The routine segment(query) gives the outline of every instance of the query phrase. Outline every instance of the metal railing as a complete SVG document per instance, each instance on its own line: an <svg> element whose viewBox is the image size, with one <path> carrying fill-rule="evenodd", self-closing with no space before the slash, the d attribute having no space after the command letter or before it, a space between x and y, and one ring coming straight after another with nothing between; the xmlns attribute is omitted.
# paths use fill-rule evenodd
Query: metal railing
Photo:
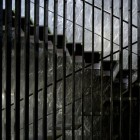
<svg viewBox="0 0 140 140"><path fill-rule="evenodd" d="M62 140L66 140L68 136L73 140L96 139L107 140L120 139L118 140L133 139L140 139L140 129L139 119L140 113L139 109L140 97L139 98L140 90L139 86L140 84L140 37L140 2L137 0L137 15L138 19L137 26L132 23L133 19L132 12L132 0L128 0L128 21L123 20L123 16L124 4L125 0L119 0L119 17L114 15L114 0L110 0L110 13L104 9L105 1L102 0L101 8L97 7L94 0L90 3L84 0L81 1L82 5L82 24L78 26L82 27L82 35L81 48L77 48L76 35L76 13L77 15L76 8L77 5L76 0L72 0L73 4L73 21L67 20L68 8L68 0L63 0L63 16L58 15L58 8L59 4L58 0L54 0L53 23L53 35L50 40L49 27L49 1L44 1L44 19L43 32L40 34L39 16L40 0L36 0L32 2L25 0L25 12L24 23L21 22L21 8L22 10L21 0L15 1L15 15L12 14L12 0L5 0L5 9L3 9L3 0L1 0L0 3L0 111L0 139L11 140L11 139L18 140L31 140L29 139L38 140L40 139L45 140L55 140L61 137ZM85 33L87 29L85 28L86 18L86 4L92 6L92 20L91 24L92 30L89 31L92 33L92 47L90 52L91 56L88 57L88 63L86 63L85 44L87 37ZM42 81L42 86L39 90L39 57L40 53L39 46L41 40L43 44ZM101 35L95 32L95 8L101 11ZM110 40L104 37L104 28L105 18L104 13L110 14ZM72 31L71 53L67 46L68 43L66 39L67 37L66 31L68 27L67 25L67 21L73 22ZM58 38L58 16L63 17L63 25L62 46L59 45L60 41ZM119 44L113 42L114 38L114 18L119 19ZM52 59L52 80L49 81L48 75L49 62L49 40L53 44L51 53ZM123 47L123 23L128 23L128 46ZM137 60L137 80L133 83L133 69L132 65L133 55L137 57L136 62ZM23 84L21 80L21 46L24 46L24 73ZM34 3L34 16L33 35L31 35L30 11L31 7L30 3ZM30 94L30 60L32 56L33 66L33 92ZM99 52L95 52L95 35L101 36L101 49ZM105 47L104 43L104 39L108 40L110 43L110 54L104 57L104 51ZM62 75L60 79L58 79L58 52L63 52L59 55L62 59L61 63ZM128 50L128 69L125 71L123 67L124 61L124 49ZM67 73L67 52L71 60L71 69L68 75ZM132 42L133 33L132 29L133 27L137 29L137 42ZM119 67L119 71L114 81L114 68L117 64ZM39 109L39 96L42 92L42 98L41 102L42 106L42 113ZM33 58L30 51L31 47L31 36L33 36ZM12 96L11 94L13 82L14 84L14 102L11 101ZM12 62L14 62L14 81L12 81ZM120 59L116 62L113 58L113 56L118 53ZM137 52L132 52L132 46L137 44ZM114 44L119 45L119 50L114 52ZM81 85L77 92L81 94L77 97L76 84ZM21 32L24 31L24 44L22 44ZM58 112L62 109L60 121L57 117ZM58 83L62 83L62 91L59 91L58 87ZM62 107L57 107L59 95L63 98L58 102ZM21 100L24 104L22 108L25 114L21 114ZM12 106L14 106L14 117L12 117ZM80 114L75 111L80 106ZM39 121L42 121L41 128L41 134L40 131ZM24 93L21 93L20 87L24 88ZM32 114L32 120L28 119L31 112ZM76 69L77 63L80 65L80 69ZM76 78L77 72L79 75L79 82ZM47 98L50 94L52 97L51 101ZM86 112L85 108L90 108L90 112ZM88 121L91 126L86 126L86 121ZM49 87L52 87L52 92L48 91ZM67 134L67 130L71 131L71 135ZM33 112L30 111L30 105L31 103ZM42 35L44 39L40 40L40 35ZM31 133L30 126L33 125L32 131ZM67 82L69 77L72 82ZM33 98L33 103L28 99ZM76 120L80 120L78 126ZM86 127L90 127L88 133ZM79 135L74 131L80 131ZM94 135L95 132L99 132L98 135ZM13 27L15 36L13 38ZM11 125L14 120L14 127ZM69 87L69 97L67 94ZM127 113L127 117L126 118L124 112ZM95 131L95 127L100 129ZM67 111L66 106L71 112ZM99 123L95 117L98 117ZM107 58L111 58L108 60L104 60ZM97 64L99 68L95 68ZM106 113L109 117L105 117ZM70 119L69 124L66 123ZM21 99L21 94L24 95ZM86 77L88 73L90 76ZM3 74L5 78L3 81ZM126 83L123 81L127 79ZM88 101L84 99L87 97ZM109 81L108 85L105 84ZM59 127L59 122L61 122Z"/></svg>

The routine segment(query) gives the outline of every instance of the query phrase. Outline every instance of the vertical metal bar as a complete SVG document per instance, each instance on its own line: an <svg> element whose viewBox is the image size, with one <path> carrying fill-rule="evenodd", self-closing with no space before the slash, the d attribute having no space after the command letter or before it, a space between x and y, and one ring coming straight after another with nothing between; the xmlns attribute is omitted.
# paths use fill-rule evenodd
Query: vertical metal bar
<svg viewBox="0 0 140 140"><path fill-rule="evenodd" d="M63 96L62 111L62 140L65 140L66 139L65 130L66 115L66 108L65 110L66 102L66 26L67 12L67 0L63 0L63 79L62 77L63 83Z"/></svg>
<svg viewBox="0 0 140 140"><path fill-rule="evenodd" d="M3 40L3 17L4 19L3 14L3 0L1 0L0 3L0 47L1 45L0 50L0 139L2 139L2 59L3 61L2 56Z"/></svg>
<svg viewBox="0 0 140 140"><path fill-rule="evenodd" d="M110 82L111 85L110 94L110 101L111 99L110 104L110 140L114 139L113 138L113 37L114 39L113 34L113 22L114 24L113 19L113 15L114 11L113 13L114 9L114 0L111 0L111 6L110 4L111 13L110 17L111 19L110 20L111 24L110 28L111 26L110 37L110 54L111 52L110 58L111 62L110 69L110 74L111 78L110 80L111 84Z"/></svg>
<svg viewBox="0 0 140 140"><path fill-rule="evenodd" d="M91 124L92 122L91 127L91 139L93 140L94 139L93 134L93 128L94 114L94 101L93 103L94 99L94 86L93 88L94 80L94 36L95 38L94 34L94 30L95 32L94 27L95 23L94 22L95 13L94 12L95 1L93 0L92 1L92 62L91 60L92 64L92 68L90 69L92 69L91 76L91 94L92 92L91 97L92 95L91 100L92 98L91 103L92 113Z"/></svg>
<svg viewBox="0 0 140 140"><path fill-rule="evenodd" d="M39 49L39 0L35 0L35 14L34 18L35 16L34 22L35 20L34 27L34 44L35 42L34 51L34 89L33 100L34 104L33 113L33 136L34 140L38 140L38 65Z"/></svg>
<svg viewBox="0 0 140 140"><path fill-rule="evenodd" d="M82 25L83 23L82 32L82 95L81 99L82 109L82 119L81 117L82 121L82 140L84 140L84 79L85 73L84 75L85 71L85 66L84 57L84 53L85 39L85 0L83 0L83 21Z"/></svg>
<svg viewBox="0 0 140 140"><path fill-rule="evenodd" d="M20 58L21 42L21 37L20 39L21 33L21 0L17 0L19 1L15 1L15 44L14 48L15 54L15 140L20 140Z"/></svg>
<svg viewBox="0 0 140 140"><path fill-rule="evenodd" d="M75 33L76 27L75 29L76 15L76 0L73 0L73 41L72 56L72 140L75 140L75 129L74 131L75 125L75 49L76 51L75 44Z"/></svg>
<svg viewBox="0 0 140 140"><path fill-rule="evenodd" d="M2 59L3 61L2 56L3 40L3 0L1 0L0 3L0 139L2 139Z"/></svg>
<svg viewBox="0 0 140 140"><path fill-rule="evenodd" d="M25 0L25 27L24 25L25 31L25 40L24 55L24 60L25 58L24 62L25 70L24 68L25 80L25 87L24 100L25 98L24 103L24 130L23 139L25 140L29 140L29 124L28 126L29 122L29 70L30 54L30 50L29 52L30 48L29 50L30 46L30 2L29 0Z"/></svg>
<svg viewBox="0 0 140 140"><path fill-rule="evenodd" d="M104 50L104 0L102 0L102 4L101 11L102 15L101 13L101 98L100 109L101 113L100 124L100 139L102 140L103 138L102 133L103 129L102 131L103 126L102 126L103 112L103 64Z"/></svg>
<svg viewBox="0 0 140 140"><path fill-rule="evenodd" d="M58 16L57 18L58 10L58 0L54 0L54 37L53 46L54 44L53 48L54 46L53 51L53 116L52 120L53 132L53 140L57 139L56 138L56 118L57 114L56 110L57 104L57 20Z"/></svg>
<svg viewBox="0 0 140 140"><path fill-rule="evenodd" d="M128 56L128 60L129 76L128 80L129 95L130 106L129 111L130 111L129 118L129 140L130 140L132 139L131 134L132 130L131 132L132 128L132 121L131 123L132 117L132 99L131 101L132 93L132 0L129 0L128 3L128 54L129 52Z"/></svg>
<svg viewBox="0 0 140 140"><path fill-rule="evenodd" d="M5 21L5 47L4 45L5 52L6 72L5 70L6 74L6 85L5 92L6 102L5 100L6 106L6 115L5 120L6 118L5 123L6 123L5 128L5 136L6 140L11 140L11 58L12 42L12 0L6 0L6 6L5 10L6 8Z"/></svg>
<svg viewBox="0 0 140 140"><path fill-rule="evenodd" d="M123 77L122 79L123 71L123 0L120 0L120 5L119 12L120 16L119 25L119 42L120 46L119 50L120 48L119 59L119 69L120 75L119 79L120 85L120 125L119 130L120 128L119 132L120 140L122 139L122 99L123 85L122 86L123 82Z"/></svg>
<svg viewBox="0 0 140 140"><path fill-rule="evenodd" d="M138 64L138 79L139 93L138 91L139 95L139 100L138 98L139 102L139 106L138 104L139 108L138 106L139 113L138 111L139 121L138 119L139 123L139 131L138 129L139 137L140 140L140 0L137 0L137 4L138 8L136 9L138 10L137 17L137 24L138 28L137 32L138 36L137 34L138 40L138 46L137 50L138 54L137 60Z"/></svg>
<svg viewBox="0 0 140 140"><path fill-rule="evenodd" d="M47 76L48 72L47 69L48 71L48 6L49 2L48 0L44 0L44 49L43 47L44 57L43 72L43 126L42 124L43 130L43 140L46 140L47 138L47 86L48 80Z"/></svg>

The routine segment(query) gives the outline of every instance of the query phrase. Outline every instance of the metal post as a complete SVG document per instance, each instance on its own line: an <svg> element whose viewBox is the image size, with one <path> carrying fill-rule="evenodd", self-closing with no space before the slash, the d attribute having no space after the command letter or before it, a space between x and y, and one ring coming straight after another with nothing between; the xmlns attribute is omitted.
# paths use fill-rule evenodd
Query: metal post
<svg viewBox="0 0 140 140"><path fill-rule="evenodd" d="M2 139L2 59L3 61L2 56L3 40L3 0L1 0L0 3L0 139Z"/></svg>
<svg viewBox="0 0 140 140"><path fill-rule="evenodd" d="M123 77L122 79L123 71L123 0L120 0L120 5L119 12L120 16L119 25L119 42L120 46L119 61L119 69L120 75L119 79L120 85L120 125L119 130L120 128L119 132L120 140L122 139L122 99L123 85Z"/></svg>
<svg viewBox="0 0 140 140"><path fill-rule="evenodd" d="M42 124L43 132L43 140L46 140L47 138L47 92L48 94L47 89L48 79L47 77L48 73L47 69L48 71L48 7L49 1L44 0L44 51L43 49L44 53L44 57L43 72L43 126Z"/></svg>
<svg viewBox="0 0 140 140"><path fill-rule="evenodd" d="M39 49L39 0L35 0L35 15L34 19L35 17L34 23L35 21L34 26L34 44L35 42L34 51L34 93L33 100L34 104L33 111L33 136L34 140L38 140L38 65Z"/></svg>
<svg viewBox="0 0 140 140"><path fill-rule="evenodd" d="M21 43L21 37L20 39L21 33L21 0L17 0L19 1L15 1L15 51L14 49L15 53L15 140L20 140L20 59Z"/></svg>
<svg viewBox="0 0 140 140"><path fill-rule="evenodd" d="M100 139L102 140L103 139L102 132L103 131L102 128L103 130L102 126L103 112L103 89L104 91L103 86L103 63L104 49L104 0L102 0L102 6L101 10L102 14L101 19L101 96L100 94L101 98L100 109L101 113L100 124L100 132L101 130L100 135Z"/></svg>
<svg viewBox="0 0 140 140"><path fill-rule="evenodd" d="M75 44L75 33L76 27L75 29L76 15L76 0L73 0L73 41L72 56L72 140L75 140L75 129L74 131L75 127L75 49L76 51Z"/></svg>
<svg viewBox="0 0 140 140"><path fill-rule="evenodd" d="M11 58L12 42L12 0L6 0L6 6L5 10L6 8L5 21L5 47L4 45L5 52L6 72L5 70L6 76L6 81L5 96L6 102L5 100L6 106L6 110L5 114L6 112L5 120L6 118L5 123L6 123L5 128L5 136L6 140L11 140Z"/></svg>
<svg viewBox="0 0 140 140"><path fill-rule="evenodd" d="M129 119L129 140L133 139L132 138L131 136L132 130L131 132L132 128L132 99L131 101L132 93L132 0L129 0L128 3L128 54L129 52L128 61L129 76L128 80L129 80L128 84L129 92L130 107L129 112L130 110Z"/></svg>
<svg viewBox="0 0 140 140"><path fill-rule="evenodd" d="M54 0L54 34L53 49L53 116L52 120L53 132L53 140L57 139L56 138L56 118L57 114L56 110L57 104L57 20L58 16L57 18L58 10L58 0Z"/></svg>
<svg viewBox="0 0 140 140"><path fill-rule="evenodd" d="M140 5L140 0L137 0L137 4L138 8L137 10L138 10L137 17L137 21L138 31L137 32L138 36L137 34L138 40L138 45L137 50L138 56L137 57L138 61L137 59L138 63L138 79L139 93L138 91L139 95L138 97L139 97L138 101L139 100L138 104L139 103L138 107L139 105L138 110L138 116L140 117ZM139 138L140 140L140 118L139 118L138 122L139 120L138 124L139 122L139 131L138 129Z"/></svg>
<svg viewBox="0 0 140 140"><path fill-rule="evenodd" d="M63 79L62 77L63 81L63 95L62 110L62 140L65 140L66 138L65 129L66 115L66 108L65 110L66 103L66 29L67 25L66 27L67 12L67 0L63 0L63 37L64 35L63 40Z"/></svg>
<svg viewBox="0 0 140 140"><path fill-rule="evenodd" d="M25 70L24 68L25 80L25 86L24 101L24 126L23 139L25 140L29 140L29 124L28 126L29 122L29 69L30 51L29 47L30 49L30 2L29 0L25 0L25 28L24 26L25 30L25 40L24 55L24 60L25 58L24 62Z"/></svg>
<svg viewBox="0 0 140 140"><path fill-rule="evenodd" d="M84 140L84 79L85 81L84 77L85 73L84 75L85 71L85 66L84 57L84 53L85 39L85 0L83 0L83 21L82 25L83 23L82 32L82 94L81 98L82 110L82 119L81 117L82 121L82 133L81 131L82 135L82 140Z"/></svg>
<svg viewBox="0 0 140 140"><path fill-rule="evenodd" d="M114 40L113 33L113 24L114 24L113 20L114 6L114 0L111 0L111 4L110 7L111 11L110 20L111 23L110 28L111 28L110 35L110 58L111 62L110 71L111 80L110 78L111 82L110 80L111 84L110 82L111 85L110 94L110 101L111 99L110 104L110 140L114 139L113 138L113 38Z"/></svg>
<svg viewBox="0 0 140 140"><path fill-rule="evenodd" d="M92 113L91 124L92 122L91 127L91 139L93 140L94 139L93 136L93 128L94 114L93 116L94 112L94 101L93 103L94 99L94 91L93 93L94 89L93 87L94 81L94 27L95 23L94 25L94 19L95 15L94 10L95 1L93 0L92 1L92 62L91 60L92 64L92 68L90 69L92 69L91 76L91 94L92 92L91 97L92 95L91 99L92 97L91 103Z"/></svg>

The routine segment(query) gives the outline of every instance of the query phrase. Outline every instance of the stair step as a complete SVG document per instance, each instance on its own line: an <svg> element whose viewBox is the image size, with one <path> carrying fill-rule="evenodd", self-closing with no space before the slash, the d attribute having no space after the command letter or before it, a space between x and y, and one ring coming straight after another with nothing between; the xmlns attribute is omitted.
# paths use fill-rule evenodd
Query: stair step
<svg viewBox="0 0 140 140"><path fill-rule="evenodd" d="M74 44L76 45L75 50L76 48L75 53L75 61L78 63L82 63L82 45L83 44L79 43ZM72 53L73 43L67 43L66 45L68 52L68 56L72 56Z"/></svg>
<svg viewBox="0 0 140 140"><path fill-rule="evenodd" d="M103 60L103 70L106 71L110 71L111 65L111 61L109 60ZM118 62L117 60L113 60L113 69L115 67Z"/></svg>
<svg viewBox="0 0 140 140"><path fill-rule="evenodd" d="M120 98L119 97L115 97L114 99L113 97L113 101L118 102L120 101ZM125 97L127 98L122 98L122 101L130 101L130 98L128 97L129 98ZM133 97L135 98L131 98L132 101L137 101L137 98ZM111 98L108 98L104 101L111 101Z"/></svg>
<svg viewBox="0 0 140 140"><path fill-rule="evenodd" d="M104 102L103 104L105 105L109 105L111 102L111 98L107 98ZM120 103L120 98L118 97L119 98L115 97L117 98L113 98L113 103L116 104ZM122 102L129 102L130 100L130 98L128 97L124 97L126 98L122 98ZM137 101L137 98L133 97L132 96L131 101Z"/></svg>
<svg viewBox="0 0 140 140"><path fill-rule="evenodd" d="M5 25L3 25L3 33L5 30ZM16 30L15 29L15 27L12 27L12 31Z"/></svg>
<svg viewBox="0 0 140 140"><path fill-rule="evenodd" d="M47 133L47 140L53 140L53 136L52 131L47 132L49 133L45 132ZM62 135L62 131L56 131L56 139L60 138ZM42 140L43 138L40 134L38 137L38 140ZM33 136L31 137L30 135L29 140L33 140Z"/></svg>
<svg viewBox="0 0 140 140"><path fill-rule="evenodd" d="M104 60L103 63L103 76L110 76L110 68L111 64L110 60ZM95 70L98 70L97 73L98 71L97 75L101 75L101 62L97 63L99 64L98 67L94 67ZM118 62L119 61L115 60L113 62L113 77L116 71L115 70L115 69L117 66Z"/></svg>
<svg viewBox="0 0 140 140"><path fill-rule="evenodd" d="M82 44L80 43L77 43L75 44L76 48L75 46L76 51L75 49L75 55L78 56L82 56ZM67 43L66 46L69 52L70 56L72 56L72 53L73 43Z"/></svg>
<svg viewBox="0 0 140 140"><path fill-rule="evenodd" d="M138 98L139 94L139 89L138 82L136 82L136 83L132 85L132 97L134 97ZM128 89L123 92L123 97L128 97L129 95L129 90Z"/></svg>
<svg viewBox="0 0 140 140"><path fill-rule="evenodd" d="M3 11L3 17L5 17L6 11L6 9L3 9L2 13ZM12 12L12 16L15 16L15 14L13 10Z"/></svg>
<svg viewBox="0 0 140 140"><path fill-rule="evenodd" d="M64 36L60 34L58 35L57 36L57 49L63 49L63 40ZM48 36L48 40L54 42L54 35L50 34Z"/></svg>
<svg viewBox="0 0 140 140"><path fill-rule="evenodd" d="M25 17L21 17L21 27L24 32L25 32L25 19L26 21ZM33 23L30 19L30 25L33 25Z"/></svg>
<svg viewBox="0 0 140 140"><path fill-rule="evenodd" d="M95 117L97 117L101 116L101 112L97 112L93 113L94 118ZM92 112L88 112L87 114L86 111L83 115L87 117L90 116L88 117L92 116ZM110 114L106 112L107 113L103 113L103 116L109 116Z"/></svg>
<svg viewBox="0 0 140 140"><path fill-rule="evenodd" d="M47 135L47 140L53 140L53 136L52 132L49 132ZM62 131L56 131L56 137L57 139L61 137L62 135Z"/></svg>
<svg viewBox="0 0 140 140"><path fill-rule="evenodd" d="M13 15L12 20L12 27L15 27L15 17ZM3 20L3 26L5 26L5 20Z"/></svg>
<svg viewBox="0 0 140 140"><path fill-rule="evenodd" d="M122 78L127 79L129 75L129 69L123 69L122 74ZM116 77L117 78L119 79L120 77L120 71L119 71ZM132 72L132 74L134 74L136 70L133 69Z"/></svg>
<svg viewBox="0 0 140 140"><path fill-rule="evenodd" d="M116 78L114 82L113 83L113 87L116 88L118 89L115 91L119 92L120 88L120 83L118 79ZM124 83L125 79L123 79L123 81L122 88L125 89L126 89L126 85L124 84L125 82Z"/></svg>
<svg viewBox="0 0 140 140"><path fill-rule="evenodd" d="M51 41L48 41L48 50L53 50L53 45ZM39 46L40 48L43 48L44 45L44 41L41 41L39 40ZM34 44L34 36L30 36L30 42L31 44ZM23 33L21 37L23 38L25 37ZM24 41L24 40L23 40ZM24 43L24 42L23 43Z"/></svg>
<svg viewBox="0 0 140 140"><path fill-rule="evenodd" d="M21 42L22 44L25 43L25 34L22 30L21 32ZM48 50L53 50L53 45L51 41L48 41ZM39 40L39 47L42 48L43 48L44 44L44 41ZM34 36L30 36L30 43L33 44L34 44ZM12 31L14 32L15 31L15 27L12 27ZM3 26L3 32L5 32L5 26ZM13 33L13 37L14 39L14 35ZM13 41L14 41L14 40L13 39Z"/></svg>
<svg viewBox="0 0 140 140"><path fill-rule="evenodd" d="M85 54L84 55L85 63L92 63L92 52L91 51L87 51L83 53ZM94 63L99 63L100 59L100 52L96 51L94 53Z"/></svg>
<svg viewBox="0 0 140 140"><path fill-rule="evenodd" d="M84 111L83 116L92 116L92 112L85 112ZM94 111L93 116L101 116L101 112L95 112ZM81 115L82 117L82 112Z"/></svg>
<svg viewBox="0 0 140 140"><path fill-rule="evenodd" d="M66 124L65 126L65 130L72 130L72 124ZM62 130L62 124L58 124L56 127L56 130ZM78 130L81 126L81 124L75 124L74 130ZM52 130L52 128L49 129Z"/></svg>
<svg viewBox="0 0 140 140"><path fill-rule="evenodd" d="M44 26L39 26L39 38L40 40L44 40ZM49 28L48 30L48 34L50 34Z"/></svg>
<svg viewBox="0 0 140 140"><path fill-rule="evenodd" d="M39 39L42 40L44 39L44 26L40 25L39 28ZM34 30L35 26L34 25L30 25L30 35L34 35ZM48 34L50 34L49 28L48 30Z"/></svg>

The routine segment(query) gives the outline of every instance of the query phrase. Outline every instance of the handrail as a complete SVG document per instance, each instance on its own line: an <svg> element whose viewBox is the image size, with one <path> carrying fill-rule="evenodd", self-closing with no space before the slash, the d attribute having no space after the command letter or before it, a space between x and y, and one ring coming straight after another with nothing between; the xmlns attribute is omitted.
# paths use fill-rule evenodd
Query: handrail
<svg viewBox="0 0 140 140"><path fill-rule="evenodd" d="M86 28L84 29L90 32L92 32L90 29ZM93 33L96 35L100 37L101 37L101 35L97 33ZM105 37L103 37L105 40L109 41L111 40ZM69 19L65 19L68 21L72 23L73 21ZM83 26L77 23L76 24L77 26L81 27ZM114 42L113 43L113 44L119 46L119 44ZM97 8L100 10L102 9L96 6L94 7ZM58 14L59 17L63 18L64 17ZM49 12L54 13L53 11L49 10L48 9ZM30 1L31 3L36 4L34 2ZM119 19L120 18L114 15L115 17ZM138 55L134 52L131 52L136 55ZM43 6L39 6L39 7L44 8ZM109 12L105 11L106 12L109 14L111 14ZM124 20L124 22L128 22L126 21ZM129 49L124 48L127 50ZM81 1L82 1L83 0L81 0ZM87 1L87 3L88 3L88 2ZM134 24L134 26L135 26L135 25ZM136 25L136 27L137 27L137 26Z"/></svg>
<svg viewBox="0 0 140 140"><path fill-rule="evenodd" d="M85 3L91 6L93 6L92 4L86 1L85 2ZM103 10L105 13L110 15L110 13L108 11L104 10ZM102 9L97 6L94 6L95 8L99 10L100 10ZM118 19L120 19L118 16L114 15L112 16ZM124 22L128 24L128 21L127 21L123 19L123 23ZM138 28L136 25L132 24L133 27ZM84 0L80 0L82 1Z"/></svg>
<svg viewBox="0 0 140 140"><path fill-rule="evenodd" d="M125 94L129 91L128 90L127 88L126 90L124 90L122 94L124 95ZM76 99L75 98L75 102L82 100L81 99L81 97L80 97ZM135 85L136 83L137 85L137 81L134 81L132 84L133 88ZM46 117L52 115L54 113L51 112L49 113L48 113ZM67 104L66 103L66 107L72 104L72 102L71 102ZM89 94L84 95L84 97L88 96L92 93L87 93ZM57 112L61 110L63 108L59 108L58 107ZM39 121L43 119L43 118L42 117L37 120ZM32 122L27 125L32 125L34 123ZM23 128L20 128L21 131ZM90 87L87 89L88 90Z"/></svg>
<svg viewBox="0 0 140 140"><path fill-rule="evenodd" d="M76 70L75 73L77 73L83 70L81 69L83 68ZM119 51L118 49L117 51L113 52L113 55L120 52ZM104 59L108 58L109 56L110 58L110 54L102 58ZM70 77L72 74L73 73L71 73L67 75L66 78ZM62 78L61 78L57 80L57 83L62 81ZM89 64L84 67L87 68L91 66L91 64ZM53 85L51 82L50 84L48 84L47 88ZM137 42L139 41L136 41L131 44L133 45L137 44ZM41 88L37 91L40 92L44 89ZM128 46L126 46L122 49L126 49L127 51ZM29 96L29 97L33 96L33 94L32 92ZM23 101L24 99L25 98L21 98L20 101ZM2 112L3 111L7 108L2 108ZM13 103L10 105L12 106L15 104ZM29 1L32 3L35 3L31 1ZM136 54L133 52L136 56L138 54ZM39 6L43 8L45 7ZM71 19L70 22L72 22ZM80 25L79 25L79 26L83 27ZM116 45L120 46L117 44L116 44ZM91 32L90 29L89 31ZM58 16L60 16L59 14ZM49 9L49 11L50 11L50 10ZM52 11L51 10L51 12L52 12ZM68 19L67 18L67 20L68 20ZM87 28L87 30L88 30L88 29ZM100 36L100 35L99 34L99 36Z"/></svg>
<svg viewBox="0 0 140 140"><path fill-rule="evenodd" d="M83 70L82 69L82 68L79 69L74 72L77 73ZM66 78L68 78L73 74L71 73L67 75ZM48 88L54 84L51 83L49 84L48 84L47 88ZM84 67L87 68L88 68L92 65L90 64L89 64ZM62 81L62 78L61 78L57 80L57 83ZM105 59L109 57L110 55L110 54L106 56L102 59ZM120 50L116 51L113 53L113 55L120 52L118 51ZM41 88L37 91L40 92L44 89ZM29 96L29 97L33 96L33 94L32 92ZM124 49L128 48L128 46L126 46L122 49ZM25 98L21 98L20 101L23 101L24 99ZM134 45L138 42L137 41L132 44L133 45ZM3 108L2 111L3 111L7 108ZM10 105L12 106L15 104L13 103Z"/></svg>

